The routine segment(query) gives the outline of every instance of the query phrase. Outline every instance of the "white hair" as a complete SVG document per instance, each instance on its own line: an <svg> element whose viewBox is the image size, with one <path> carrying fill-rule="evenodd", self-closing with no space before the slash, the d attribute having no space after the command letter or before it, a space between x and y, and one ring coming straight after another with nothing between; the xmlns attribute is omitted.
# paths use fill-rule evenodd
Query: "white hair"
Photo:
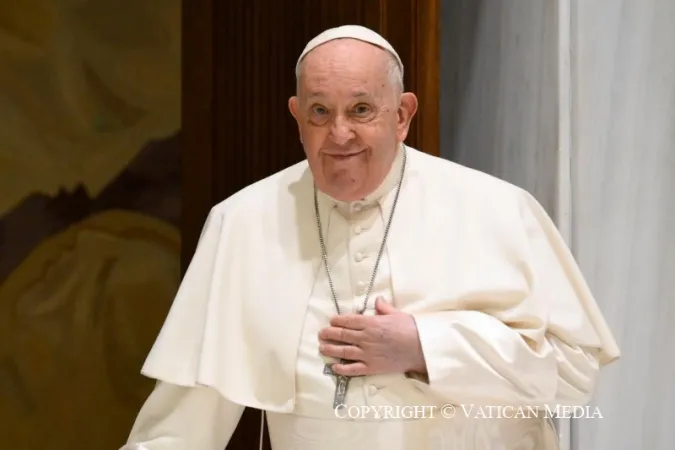
<svg viewBox="0 0 675 450"><path fill-rule="evenodd" d="M387 62L387 76L392 87L394 87L399 95L404 92L403 70L395 57L385 50L382 51L385 51L388 57ZM296 89L299 91L300 80L305 58L303 58L296 67L295 76L296 74Z"/></svg>

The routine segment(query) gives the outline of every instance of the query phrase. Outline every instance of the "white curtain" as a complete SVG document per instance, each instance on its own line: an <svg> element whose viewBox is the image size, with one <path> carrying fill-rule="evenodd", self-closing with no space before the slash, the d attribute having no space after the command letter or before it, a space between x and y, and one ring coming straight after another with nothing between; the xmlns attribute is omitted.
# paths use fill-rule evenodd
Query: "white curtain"
<svg viewBox="0 0 675 450"><path fill-rule="evenodd" d="M622 350L622 358L603 375L595 402L605 418L573 421L573 450L670 450L675 448L675 261L675 87L675 0L575 0L573 4L572 84L574 93L572 162L573 214L573 236L575 253L604 311Z"/></svg>
<svg viewBox="0 0 675 450"><path fill-rule="evenodd" d="M604 418L574 420L561 426L563 450L671 450L675 444L675 328L671 324L675 317L675 56L675 0L523 0L501 1L479 0L444 0L442 4L441 143L443 156L513 182L532 192L553 216L568 241L620 345L623 358L603 371L594 403Z"/></svg>

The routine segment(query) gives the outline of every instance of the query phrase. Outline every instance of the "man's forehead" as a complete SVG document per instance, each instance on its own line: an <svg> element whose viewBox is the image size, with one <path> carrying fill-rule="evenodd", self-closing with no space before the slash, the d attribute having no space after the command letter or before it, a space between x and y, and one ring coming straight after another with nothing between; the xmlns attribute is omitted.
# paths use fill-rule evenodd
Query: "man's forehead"
<svg viewBox="0 0 675 450"><path fill-rule="evenodd" d="M365 98L379 97L387 86L387 76L386 65L378 64L368 66L355 64L345 65L333 65L328 63L314 65L308 64L303 71L299 86L307 98L342 99Z"/></svg>
<svg viewBox="0 0 675 450"><path fill-rule="evenodd" d="M365 90L357 90L342 92L335 92L328 90L312 90L307 93L307 98L326 98L330 97L335 94L342 95L356 99L363 98L368 98L373 97L371 93Z"/></svg>

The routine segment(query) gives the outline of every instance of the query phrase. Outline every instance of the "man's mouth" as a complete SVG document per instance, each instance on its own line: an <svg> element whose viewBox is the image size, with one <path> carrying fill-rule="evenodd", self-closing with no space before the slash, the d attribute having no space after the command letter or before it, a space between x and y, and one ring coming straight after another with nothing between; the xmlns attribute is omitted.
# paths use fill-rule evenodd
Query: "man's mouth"
<svg viewBox="0 0 675 450"><path fill-rule="evenodd" d="M354 157L359 155L364 152L363 151L362 149L361 151L346 153L328 153L329 156L335 159L340 160L346 160Z"/></svg>

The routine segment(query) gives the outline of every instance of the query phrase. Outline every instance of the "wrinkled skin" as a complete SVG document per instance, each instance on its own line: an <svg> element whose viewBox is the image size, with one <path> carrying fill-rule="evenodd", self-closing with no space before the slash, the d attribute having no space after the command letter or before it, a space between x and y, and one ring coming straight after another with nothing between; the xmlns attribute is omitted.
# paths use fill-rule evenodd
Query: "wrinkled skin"
<svg viewBox="0 0 675 450"><path fill-rule="evenodd" d="M289 107L299 126L300 135L311 170L318 188L336 200L345 201L359 200L377 188L386 176L394 160L398 144L407 137L411 120L417 108L417 98L411 93L402 93L392 84L388 69L391 58L384 50L363 42L345 39L328 42L311 51L303 61L297 95L289 99Z"/></svg>

